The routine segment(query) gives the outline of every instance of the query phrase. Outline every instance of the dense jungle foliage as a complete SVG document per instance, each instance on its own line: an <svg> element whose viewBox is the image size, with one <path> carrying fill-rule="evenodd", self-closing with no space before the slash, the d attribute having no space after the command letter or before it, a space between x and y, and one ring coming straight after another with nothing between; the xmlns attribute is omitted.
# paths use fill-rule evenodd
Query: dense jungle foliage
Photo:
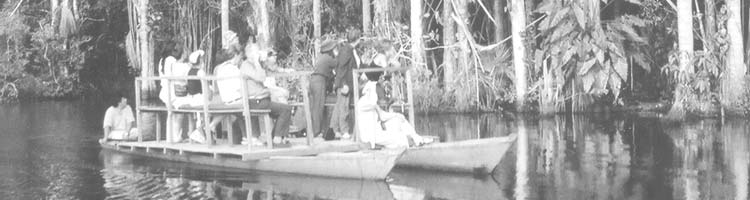
<svg viewBox="0 0 750 200"><path fill-rule="evenodd" d="M679 106L678 117L685 113L714 116L727 109L743 114L749 105L745 86L729 92L721 87L744 85L744 81L728 81L727 55L730 48L731 25L728 5L732 0L698 0L690 8L694 45L691 52L682 52L678 47L679 32L677 28L682 1L660 0L611 0L577 1L555 0L525 0L525 21L523 33L527 76L526 80L518 80L512 62L511 24L515 22L510 13L511 4L522 0L421 0L422 9L411 9L409 1L393 0L321 0L320 10L322 38L343 39L343 33L350 29L363 29L363 3L370 2L371 31L365 36L364 52L373 51L369 44L384 38L394 42L405 66L413 66L413 76L416 81L414 95L418 109L423 112L452 112L512 110L544 113L577 112L595 112L613 110L649 110L666 111L671 103ZM136 39L133 12L138 1L112 0L64 0L52 11L51 0L1 0L0 45L4 53L0 57L0 99L7 101L32 98L51 99L80 97L85 94L104 94L117 91L132 91L133 77L146 73L156 75L156 70L142 71L136 59L139 54L132 49ZM200 49L209 50L210 68L227 58L220 53L220 6L218 0L168 0L149 2L148 23L153 41L150 61L155 64L175 43L190 51ZM270 43L280 54L282 67L303 70L311 70L315 37L313 0L268 0L264 10L269 18ZM230 0L230 29L247 35L258 15L258 1ZM421 12L423 38L411 38L409 18L414 10ZM413 63L412 40L423 40L424 62ZM529 83L523 97L526 107L516 107L518 94L514 86L520 81ZM734 91L742 96L738 104L724 104L721 98ZM748 2L741 2L740 24L748 24ZM741 36L747 36L749 26L740 26ZM747 55L749 44L741 47ZM691 63L679 62L685 57ZM741 37L746 44L748 37Z"/></svg>

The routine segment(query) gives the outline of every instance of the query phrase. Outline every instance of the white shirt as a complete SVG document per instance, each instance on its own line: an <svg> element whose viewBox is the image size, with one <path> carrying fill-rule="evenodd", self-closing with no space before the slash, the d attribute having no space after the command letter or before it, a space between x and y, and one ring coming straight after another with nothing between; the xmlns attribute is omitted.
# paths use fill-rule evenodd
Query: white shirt
<svg viewBox="0 0 750 200"><path fill-rule="evenodd" d="M130 131L126 130L134 121L134 116L130 107L128 106L122 109L115 108L110 106L105 113L103 124L103 128L111 127L113 131L119 130L120 131Z"/></svg>
<svg viewBox="0 0 750 200"><path fill-rule="evenodd" d="M217 82L218 91L222 101L225 103L229 103L242 98L241 87L242 82L239 77L241 73L238 67L234 63L234 59L223 63L217 66L215 70L215 75L220 78L223 77L238 77L238 78L227 79L219 80Z"/></svg>

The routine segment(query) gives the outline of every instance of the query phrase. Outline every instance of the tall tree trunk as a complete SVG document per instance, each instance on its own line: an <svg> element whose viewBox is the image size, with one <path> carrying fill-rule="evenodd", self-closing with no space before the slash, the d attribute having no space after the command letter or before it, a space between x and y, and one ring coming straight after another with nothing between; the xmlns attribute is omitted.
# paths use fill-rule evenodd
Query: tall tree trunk
<svg viewBox="0 0 750 200"><path fill-rule="evenodd" d="M390 23L391 22L389 10L389 6L390 0L374 0L374 15L373 22L374 24L372 32L373 31L380 36L384 36L381 34L385 34L389 33Z"/></svg>
<svg viewBox="0 0 750 200"><path fill-rule="evenodd" d="M515 73L516 105L517 111L523 111L527 87L525 56L525 49L522 35L525 29L526 23L525 4L524 0L512 0L511 5L511 22L513 53L513 60Z"/></svg>
<svg viewBox="0 0 750 200"><path fill-rule="evenodd" d="M687 74L692 73L692 67L691 58L693 54L693 40L692 1L690 0L677 0L678 39L679 59L680 74ZM682 119L686 113L684 102L685 97L689 91L686 83L678 82L675 90L674 103L668 115L669 118L676 119Z"/></svg>
<svg viewBox="0 0 750 200"><path fill-rule="evenodd" d="M739 106L744 93L744 77L747 70L745 66L743 52L744 50L742 46L743 42L741 12L741 0L726 0L728 10L727 29L729 44L729 48L727 52L726 63L726 71L722 79L722 86L721 105L732 114L738 114L742 111Z"/></svg>
<svg viewBox="0 0 750 200"><path fill-rule="evenodd" d="M466 26L456 24L456 41L459 45L458 54L456 55L457 61L456 74L456 78L468 81L467 83L475 87L462 87L461 90L468 90L464 93L472 94L468 92L476 90L478 95L478 77L472 75L476 66L473 62L471 49L469 45L469 42L472 36L469 32L471 29ZM469 25L470 17L468 3L469 0L453 0L455 7L454 8L456 13L461 21L457 22L465 25ZM460 110L468 110L472 104L479 105L478 103L474 103L474 101L479 101L478 96L470 95L461 95L456 97L456 107ZM461 28L463 27L468 29Z"/></svg>
<svg viewBox="0 0 750 200"><path fill-rule="evenodd" d="M50 0L51 12L49 13L54 13L59 6L59 0Z"/></svg>
<svg viewBox="0 0 750 200"><path fill-rule="evenodd" d="M78 5L78 0L74 0L72 1L72 5L71 7L75 18L78 19L80 18L80 15Z"/></svg>
<svg viewBox="0 0 750 200"><path fill-rule="evenodd" d="M424 49L422 39L423 30L422 23L422 0L410 0L410 10L411 8L410 14L411 14L410 18L411 28L410 27L412 42L412 54L413 62L417 65L422 65L424 62L423 53Z"/></svg>
<svg viewBox="0 0 750 200"><path fill-rule="evenodd" d="M496 23L495 25L496 27L494 33L495 42L499 42L503 40L506 36L505 31L505 19L504 2L506 2L506 0L497 0L493 1L493 16Z"/></svg>
<svg viewBox="0 0 750 200"><path fill-rule="evenodd" d="M222 48L227 49L229 48L228 43L226 36L226 35L229 31L229 0L221 0L221 11L220 9L221 15L221 27L222 41L221 39L222 44Z"/></svg>
<svg viewBox="0 0 750 200"><path fill-rule="evenodd" d="M140 47L141 77L152 77L155 73L152 56L152 48L150 34L151 28L148 20L149 0L140 0L138 7L138 38ZM140 133L144 135L143 138L150 138L156 133L155 129L156 113L142 113L140 117L141 119L136 122L139 129ZM156 84L154 81L146 81L141 84L140 91L141 99L147 99L156 95L157 91Z"/></svg>
<svg viewBox="0 0 750 200"><path fill-rule="evenodd" d="M456 40L455 32L456 28L455 22L451 16L453 15L453 7L450 2L450 0L443 0L443 45L446 46L443 53L443 80L444 84L447 89L451 89L453 86L453 82L456 81L454 77L455 73L455 57L454 48L450 47L455 44Z"/></svg>
<svg viewBox="0 0 750 200"><path fill-rule="evenodd" d="M257 43L261 49L272 48L271 39L271 34L270 32L271 28L269 24L269 19L268 0L254 0L254 20L256 28L257 36L256 34Z"/></svg>
<svg viewBox="0 0 750 200"><path fill-rule="evenodd" d="M148 14L149 0L140 0L140 4L138 6L138 12L139 22L138 35L140 48L141 64L141 77L151 77L154 73L151 56L150 45L149 46L151 40L150 35L151 28L148 22ZM142 84L142 90L144 90L146 94L150 96L156 89L155 84L150 82L147 84Z"/></svg>
<svg viewBox="0 0 750 200"><path fill-rule="evenodd" d="M713 40L714 36L716 32L716 23L715 18L716 14L716 4L715 0L704 0L705 10L704 24L705 30L704 36L709 39ZM715 42L711 41L708 42L711 44Z"/></svg>
<svg viewBox="0 0 750 200"><path fill-rule="evenodd" d="M321 41L320 42L322 30L320 29L322 28L321 23L321 7L320 0L313 0L313 18L314 32L315 50L314 55L316 55L319 53Z"/></svg>
<svg viewBox="0 0 750 200"><path fill-rule="evenodd" d="M371 1L369 0L362 0L362 19L363 31L364 33L369 34L371 31L372 16L371 11Z"/></svg>

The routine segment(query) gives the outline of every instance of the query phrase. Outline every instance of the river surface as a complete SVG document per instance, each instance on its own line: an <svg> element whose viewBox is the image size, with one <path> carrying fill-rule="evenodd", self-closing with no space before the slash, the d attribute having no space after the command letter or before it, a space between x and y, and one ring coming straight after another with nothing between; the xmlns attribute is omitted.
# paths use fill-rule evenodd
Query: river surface
<svg viewBox="0 0 750 200"><path fill-rule="evenodd" d="M525 118L497 115L435 115L418 117L417 130L423 134L436 135L447 141L503 136L513 132L519 133L517 147L505 157L491 177L481 177L397 169L392 172L389 181L366 181L232 171L142 158L101 150L96 140L101 136L101 119L106 106L95 102L45 102L0 106L0 199L292 199L403 199L410 200L433 199L570 199L748 199L748 173L750 169L750 122L743 120L700 120L677 124L662 122L658 117L648 116L581 115L544 118Z"/></svg>

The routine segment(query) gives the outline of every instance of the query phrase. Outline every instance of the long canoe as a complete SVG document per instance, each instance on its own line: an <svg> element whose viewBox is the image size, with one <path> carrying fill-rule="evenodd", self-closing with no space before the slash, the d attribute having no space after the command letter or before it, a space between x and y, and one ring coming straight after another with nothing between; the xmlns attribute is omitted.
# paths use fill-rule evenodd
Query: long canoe
<svg viewBox="0 0 750 200"><path fill-rule="evenodd" d="M222 149L218 147L201 149L199 148L189 149L189 144L181 144L183 147L177 147L171 144L157 143L164 145L160 146L145 142L111 142L99 142L103 148L130 154L174 161L203 165L231 168L253 171L260 171L330 177L358 179L384 180L393 168L396 160L404 151L404 149L392 149L373 151L351 151L347 152L330 150L329 152L320 152L317 147L311 147L288 150L284 149L267 151L276 152L283 156L269 156L261 157L249 155L241 155L231 154L231 150ZM271 153L265 152L258 150L261 155L274 155ZM297 154L297 156L284 156L284 154ZM314 152L305 155L298 152Z"/></svg>
<svg viewBox="0 0 750 200"><path fill-rule="evenodd" d="M400 158L396 162L396 167L415 168L430 170L465 173L488 174L496 167L516 140L517 134L512 134L507 136L495 138L477 139L454 142L436 143L414 148L408 148Z"/></svg>

